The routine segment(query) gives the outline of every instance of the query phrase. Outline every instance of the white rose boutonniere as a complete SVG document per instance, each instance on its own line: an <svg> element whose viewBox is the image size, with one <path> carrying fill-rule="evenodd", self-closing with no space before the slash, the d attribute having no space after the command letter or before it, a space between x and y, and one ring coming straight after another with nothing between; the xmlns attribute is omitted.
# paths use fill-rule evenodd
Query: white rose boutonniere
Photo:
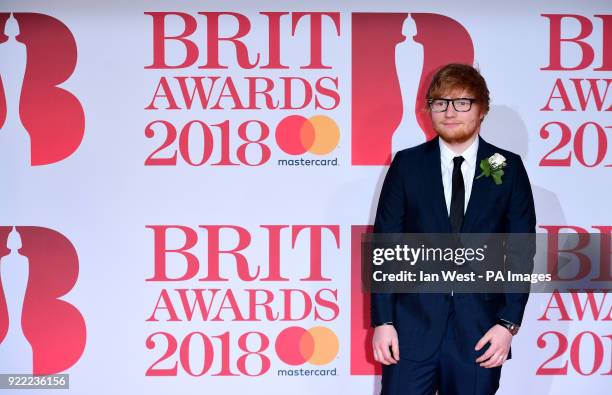
<svg viewBox="0 0 612 395"><path fill-rule="evenodd" d="M504 170L502 169L506 167L506 158L499 153L495 153L495 154L485 159L481 160L480 165L482 172L476 179L478 179L484 176L492 178L496 185L502 185L502 177L504 174Z"/></svg>

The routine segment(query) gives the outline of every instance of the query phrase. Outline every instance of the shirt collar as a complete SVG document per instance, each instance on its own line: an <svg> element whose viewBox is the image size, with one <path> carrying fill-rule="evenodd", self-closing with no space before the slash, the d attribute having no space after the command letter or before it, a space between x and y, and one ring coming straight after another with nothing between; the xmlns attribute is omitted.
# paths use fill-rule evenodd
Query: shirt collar
<svg viewBox="0 0 612 395"><path fill-rule="evenodd" d="M469 166L474 167L476 163L477 158L477 154L479 143L479 136L477 136L472 143L464 152L460 154L468 164ZM439 138L440 152L441 156L441 160L443 164L452 166L454 157L460 155L453 151L447 145L442 138Z"/></svg>

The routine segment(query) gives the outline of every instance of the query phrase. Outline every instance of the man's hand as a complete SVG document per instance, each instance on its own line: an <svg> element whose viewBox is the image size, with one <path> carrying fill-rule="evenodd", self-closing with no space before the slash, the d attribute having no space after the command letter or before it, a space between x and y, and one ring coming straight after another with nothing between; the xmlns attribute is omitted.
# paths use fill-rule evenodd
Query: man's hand
<svg viewBox="0 0 612 395"><path fill-rule="evenodd" d="M475 350L478 351L482 349L487 343L491 344L485 353L475 360L480 364L481 367L490 368L501 366L506 360L510 349L510 345L513 337L509 330L500 325L496 324L480 339L476 345Z"/></svg>
<svg viewBox="0 0 612 395"><path fill-rule="evenodd" d="M393 325L386 324L375 327L373 341L373 351L375 360L385 365L396 364L399 360L399 352L398 335ZM391 346L392 353L389 351Z"/></svg>

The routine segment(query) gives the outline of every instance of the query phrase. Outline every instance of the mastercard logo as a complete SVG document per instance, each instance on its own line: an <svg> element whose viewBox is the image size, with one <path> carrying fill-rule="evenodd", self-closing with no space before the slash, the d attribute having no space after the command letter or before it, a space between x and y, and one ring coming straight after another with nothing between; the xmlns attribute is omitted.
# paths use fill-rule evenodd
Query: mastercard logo
<svg viewBox="0 0 612 395"><path fill-rule="evenodd" d="M300 365L306 362L315 365L324 365L329 363L337 356L339 349L339 341L337 336L333 331L328 328L319 326L307 330L300 327L294 326L287 328L280 332L276 339L275 346L276 352L279 358L288 365Z"/></svg>
<svg viewBox="0 0 612 395"><path fill-rule="evenodd" d="M284 117L277 126L275 133L276 140L279 148L289 155L301 155L307 152L317 155L324 155L329 153L335 149L339 142L340 134L338 126L334 120L324 115L319 115L307 118L297 115Z"/></svg>

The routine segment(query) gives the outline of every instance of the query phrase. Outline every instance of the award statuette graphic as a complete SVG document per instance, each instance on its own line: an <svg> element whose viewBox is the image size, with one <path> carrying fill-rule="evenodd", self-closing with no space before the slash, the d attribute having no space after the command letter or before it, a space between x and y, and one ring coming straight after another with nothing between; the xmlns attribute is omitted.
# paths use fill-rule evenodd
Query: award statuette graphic
<svg viewBox="0 0 612 395"><path fill-rule="evenodd" d="M0 162L5 168L9 166L16 173L30 164L30 148L31 144L29 135L21 121L19 109L21 92L26 68L27 58L26 46L17 40L19 33L19 25L12 14L7 21L4 30L6 41L2 43L2 34L0 30L0 89L0 110ZM3 101L6 105L2 106Z"/></svg>
<svg viewBox="0 0 612 395"><path fill-rule="evenodd" d="M67 296L77 283L79 272L79 261L77 251L69 239L58 231L44 227L28 226L0 226L0 373L45 375L63 373L79 361L85 348L86 340L86 327L84 318L79 309L67 300Z"/></svg>
<svg viewBox="0 0 612 395"><path fill-rule="evenodd" d="M9 374L31 374L33 365L32 358L32 348L23 331L22 322L22 315L29 274L29 265L28 258L22 255L18 251L22 246L20 235L13 229L9 235L7 245L10 253L0 259L0 290L4 292L8 319L8 329L4 338L0 343L0 373Z"/></svg>
<svg viewBox="0 0 612 395"><path fill-rule="evenodd" d="M53 164L68 158L77 150L83 140L85 129L85 115L80 101L74 94L63 87L74 73L78 58L76 41L70 29L61 21L51 16L38 13L0 13L0 138L7 141L0 141L3 163L7 160L18 161L32 167Z"/></svg>
<svg viewBox="0 0 612 395"><path fill-rule="evenodd" d="M416 146L426 141L426 137L419 124L416 114L422 110L422 103L416 103L416 92L418 92L420 77L423 70L424 58L424 48L422 43L418 41L418 34L416 24L412 15L408 15L404 21L402 33L406 39L395 46L395 59L396 69L403 107L402 116L401 121L393 135L393 152L406 148Z"/></svg>

